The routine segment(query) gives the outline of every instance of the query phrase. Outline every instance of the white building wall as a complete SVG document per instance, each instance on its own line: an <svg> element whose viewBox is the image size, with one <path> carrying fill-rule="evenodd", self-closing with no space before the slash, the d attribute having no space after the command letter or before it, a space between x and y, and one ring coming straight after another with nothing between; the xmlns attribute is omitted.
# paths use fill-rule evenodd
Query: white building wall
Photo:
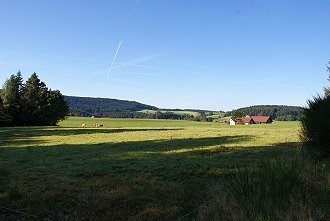
<svg viewBox="0 0 330 221"><path fill-rule="evenodd" d="M231 125L235 125L237 123L233 120L231 118L229 122L230 124Z"/></svg>

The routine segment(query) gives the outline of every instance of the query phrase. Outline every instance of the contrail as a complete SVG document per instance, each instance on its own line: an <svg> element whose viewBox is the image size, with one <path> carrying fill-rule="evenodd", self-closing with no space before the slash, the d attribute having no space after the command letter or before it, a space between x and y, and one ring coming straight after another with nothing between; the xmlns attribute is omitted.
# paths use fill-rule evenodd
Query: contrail
<svg viewBox="0 0 330 221"><path fill-rule="evenodd" d="M132 10L132 14L131 12L132 16L135 12L139 4L140 0L136 0L136 2Z"/></svg>
<svg viewBox="0 0 330 221"><path fill-rule="evenodd" d="M129 66L141 67L150 68L151 66L139 64L141 63L149 61L153 59L165 55L163 54L151 54L146 56L135 58L137 59L132 60L127 63L120 63L116 62L115 64L117 65L112 69L119 69L124 67Z"/></svg>
<svg viewBox="0 0 330 221"><path fill-rule="evenodd" d="M122 43L122 41L120 41L117 48L115 55L111 64L108 71L107 78L108 80L110 75L110 74L112 70L114 64L119 51Z"/></svg>

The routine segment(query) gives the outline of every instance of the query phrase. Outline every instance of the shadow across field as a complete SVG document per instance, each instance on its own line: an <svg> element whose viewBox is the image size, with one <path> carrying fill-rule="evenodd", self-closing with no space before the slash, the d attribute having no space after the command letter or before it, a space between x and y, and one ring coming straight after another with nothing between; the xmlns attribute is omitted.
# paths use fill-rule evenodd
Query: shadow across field
<svg viewBox="0 0 330 221"><path fill-rule="evenodd" d="M46 159L51 164L53 161L55 167L63 163L67 164L69 168L73 165L80 165L84 164L83 168L96 164L108 167L114 164L123 164L135 162L145 167L154 163L161 162L170 166L174 159L174 166L179 160L182 164L186 163L190 165L197 163L225 165L232 165L260 159L264 159L278 155L283 155L300 146L299 142L286 143L282 143L266 146L244 146L244 143L254 138L250 136L237 136L206 137L200 138L172 139L139 141L134 141L115 143L109 142L93 144L66 144L43 146L33 146L40 141L33 139L23 139L15 140L15 138L10 141L18 144L21 142L28 142L29 146L22 148L2 147L0 152L9 154L4 158L13 160L18 157L23 155L25 159ZM129 169L129 167L123 167L123 169Z"/></svg>
<svg viewBox="0 0 330 221"><path fill-rule="evenodd" d="M54 172L65 168L65 172L74 171L81 171L78 173L84 173L86 169L90 171L96 168L101 171L101 174L106 174L114 171L124 173L134 168L133 171L143 171L150 169L156 174L161 173L163 169L175 167L174 172L185 166L187 171L197 165L202 168L216 168L236 165L261 159L265 159L278 156L284 156L289 152L298 147L301 143L280 143L267 146L245 146L247 142L256 138L252 136L240 135L196 138L166 139L140 141L116 142L102 142L94 144L70 144L48 145L39 140L38 137L54 135L65 136L84 134L107 133L118 133L130 131L158 131L177 130L175 129L87 129L27 128L18 128L18 131L14 128L0 135L0 144L3 144L1 150L0 162L11 162L22 166L27 163L34 162L33 165L26 164L32 168L40 161ZM12 148L24 144L24 148ZM44 144L39 147L38 144Z"/></svg>
<svg viewBox="0 0 330 221"><path fill-rule="evenodd" d="M131 142L127 142L111 144L112 143L98 144L102 146L109 146L113 151L117 152L132 153L145 152L159 154L163 154L169 152L175 153L175 151L182 152L189 152L189 150L193 150L195 148L207 148L211 146L222 146L234 143L239 143L247 141L253 138L247 136L222 136L218 137L209 137L197 138L175 139L155 140L145 141Z"/></svg>
<svg viewBox="0 0 330 221"><path fill-rule="evenodd" d="M44 136L66 136L81 135L85 135L101 133L111 134L112 133L137 132L167 131L182 130L182 128L108 128L110 129L104 128L66 128L48 127L50 128L44 127L16 127L12 128L0 129L0 145L6 145L10 144L10 146L29 145L34 145L43 143L37 138Z"/></svg>
<svg viewBox="0 0 330 221"><path fill-rule="evenodd" d="M7 128L0 130L1 134L0 133L0 138L8 136L12 136L12 138L19 137L28 137L53 136L51 135L59 136L82 135L86 134L105 133L114 133L131 132L142 131L140 132L147 131L165 131L182 130L182 128L75 128L53 127L24 127L20 128L16 127L14 128Z"/></svg>
<svg viewBox="0 0 330 221"><path fill-rule="evenodd" d="M235 167L281 155L284 156L298 145L298 143L284 143L263 147L259 146L249 147L244 147L245 142L255 138L250 136L222 136L212 137L155 140L115 143L107 142L95 144L73 144L53 145L38 147L31 145L25 148L1 148L0 161L0 175L2 180L7 180L0 187L5 192L0 199L0 203L10 208L25 208L37 215L55 220L77 220L84 216L86 220L146 220L175 220L193 210L207 200L210 186L216 186L220 184L225 176L231 174ZM91 132L95 133L94 129L77 129L70 133ZM32 131L40 136L46 136L51 130ZM151 131L156 129L134 129L134 131ZM67 135L67 129L57 132L63 135ZM104 131L118 131L117 129L104 129ZM14 136L10 138L13 142L18 138ZM123 132L131 129L119 129ZM191 214L188 218L193 218L195 214ZM231 144L239 144L231 148Z"/></svg>

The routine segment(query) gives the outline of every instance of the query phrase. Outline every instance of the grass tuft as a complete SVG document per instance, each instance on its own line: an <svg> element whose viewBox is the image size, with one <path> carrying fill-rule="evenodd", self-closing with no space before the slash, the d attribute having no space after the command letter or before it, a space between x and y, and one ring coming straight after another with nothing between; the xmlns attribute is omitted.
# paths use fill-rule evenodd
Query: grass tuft
<svg viewBox="0 0 330 221"><path fill-rule="evenodd" d="M247 166L236 169L236 173L228 179L227 189L231 196L234 200L236 209L242 214L241 220L326 220L326 213L321 211L327 211L325 202L320 204L320 194L329 195L329 190L320 189L320 181L325 185L326 180L323 176L320 167L310 162L304 161L298 157L292 157L291 160L285 160L278 158L274 160L261 161L260 163L252 166Z"/></svg>

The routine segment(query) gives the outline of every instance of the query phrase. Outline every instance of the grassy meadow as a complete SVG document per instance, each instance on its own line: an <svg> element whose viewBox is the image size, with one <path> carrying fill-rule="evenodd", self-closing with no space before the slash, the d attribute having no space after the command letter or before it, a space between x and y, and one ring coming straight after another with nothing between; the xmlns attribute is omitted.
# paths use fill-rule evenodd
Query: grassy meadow
<svg viewBox="0 0 330 221"><path fill-rule="evenodd" d="M71 117L54 127L34 127L0 128L0 220L38 220L38 219L1 208L5 207L52 220L216 220L225 217L235 220L235 209L239 210L235 204L228 208L230 197L226 187L228 178L236 174L238 168L244 168L248 165L255 165L268 159L281 158L290 161L293 155L300 150L299 135L299 122L275 122L269 125L244 125L230 126L225 124L188 121L84 118ZM104 124L103 128L95 128L94 124ZM85 129L80 126L86 124Z"/></svg>

